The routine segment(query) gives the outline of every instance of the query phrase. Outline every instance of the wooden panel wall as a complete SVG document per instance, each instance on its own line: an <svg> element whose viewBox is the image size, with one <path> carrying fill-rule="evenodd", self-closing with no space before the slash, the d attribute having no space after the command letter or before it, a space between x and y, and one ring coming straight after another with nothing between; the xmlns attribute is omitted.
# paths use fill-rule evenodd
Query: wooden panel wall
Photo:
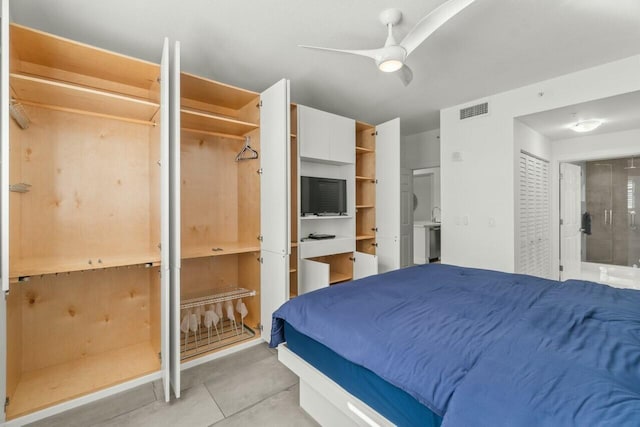
<svg viewBox="0 0 640 427"><path fill-rule="evenodd" d="M6 300L6 307L7 311L6 316L7 341L6 346L7 357L6 364L6 391L7 397L12 398L20 380L22 372L22 358L23 352L22 343L23 330L22 311L21 296L19 284L11 284L9 294Z"/></svg>
<svg viewBox="0 0 640 427"><path fill-rule="evenodd" d="M237 216L238 240L242 242L249 242L253 244L257 242L257 238L260 234L260 176L257 172L260 167L260 158L253 160L248 160L237 162ZM247 134L251 139L251 147L260 153L260 131L258 129ZM235 159L235 155L231 160Z"/></svg>
<svg viewBox="0 0 640 427"><path fill-rule="evenodd" d="M182 249L209 245L213 242L232 242L237 240L238 216L238 189L237 164L234 159L242 146L242 141L186 132L182 132L181 141L181 181Z"/></svg>
<svg viewBox="0 0 640 427"><path fill-rule="evenodd" d="M258 260L260 255L257 251L252 253L246 253L238 255L238 282L239 286L256 291L256 296L243 299L243 301L247 307L249 313L245 319L245 324L251 327L255 330L261 319L260 302L260 264ZM239 314L236 319L239 320ZM270 334L270 331L264 332Z"/></svg>
<svg viewBox="0 0 640 427"><path fill-rule="evenodd" d="M181 299L189 298L196 294L209 294L221 289L238 286L238 255L226 255L220 256L202 258L188 259L182 261L181 276Z"/></svg>
<svg viewBox="0 0 640 427"><path fill-rule="evenodd" d="M30 192L22 196L21 228L20 228L22 258L60 257L65 258L107 258L112 254L135 253L147 253L149 240L149 131L147 126L134 124L36 108L28 107L27 112L32 122L28 130L16 131L12 134L14 147L20 146L22 181L32 185Z"/></svg>
<svg viewBox="0 0 640 427"><path fill-rule="evenodd" d="M161 281L160 268L158 267L148 268L149 282L149 306L150 342L155 352L160 353L161 349Z"/></svg>
<svg viewBox="0 0 640 427"><path fill-rule="evenodd" d="M22 310L23 373L29 371L66 362L111 350L147 342L150 336L150 301L149 270L143 267L132 267L36 277L19 285Z"/></svg>

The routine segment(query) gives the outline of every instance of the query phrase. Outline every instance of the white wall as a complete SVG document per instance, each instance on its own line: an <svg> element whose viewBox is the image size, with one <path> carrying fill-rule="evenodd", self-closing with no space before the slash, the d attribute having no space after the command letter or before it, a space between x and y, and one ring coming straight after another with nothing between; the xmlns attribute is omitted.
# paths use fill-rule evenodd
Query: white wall
<svg viewBox="0 0 640 427"><path fill-rule="evenodd" d="M446 263L493 269L512 272L515 266L515 164L519 148L514 143L514 118L524 115L640 90L640 55L632 57L566 75L446 109L441 111L441 129L442 229L442 261ZM459 120L459 109L484 101L489 101L489 115L464 120ZM460 152L462 161L453 161L453 152Z"/></svg>
<svg viewBox="0 0 640 427"><path fill-rule="evenodd" d="M402 137L402 156L401 161L402 168L410 169L414 169L436 167L440 165L440 141L439 137L440 133L438 129Z"/></svg>
<svg viewBox="0 0 640 427"><path fill-rule="evenodd" d="M552 249L553 271L558 271L559 249L559 184L559 163L564 162L573 162L581 160L594 160L627 157L640 155L640 129L588 136L584 136L568 139L552 141L551 146L551 167L552 173L551 177L552 183L551 192L552 202L551 206L552 214L552 230L551 239L553 244Z"/></svg>
<svg viewBox="0 0 640 427"><path fill-rule="evenodd" d="M414 221L426 221L431 220L430 214L432 207L432 175L413 175L413 193L416 197L417 201L417 205L414 211Z"/></svg>

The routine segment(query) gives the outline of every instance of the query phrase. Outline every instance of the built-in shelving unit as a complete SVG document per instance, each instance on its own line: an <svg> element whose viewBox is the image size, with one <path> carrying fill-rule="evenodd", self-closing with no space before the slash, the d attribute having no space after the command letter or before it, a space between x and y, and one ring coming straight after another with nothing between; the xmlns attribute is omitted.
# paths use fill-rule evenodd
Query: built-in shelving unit
<svg viewBox="0 0 640 427"><path fill-rule="evenodd" d="M260 176L257 172L261 164L257 159L236 161L236 157L248 139L252 148L260 154L259 94L186 73L180 73L180 128L180 189L181 211L180 240L181 249L180 292L181 297L179 317L181 321L193 314L194 307L241 298L248 311L242 323L240 314L234 307L233 314L237 327L232 329L233 322L225 313L219 326L228 324L227 333L220 335L220 331L212 338L212 328L205 328L204 317L198 318L198 334L182 334L180 345L180 358L184 360L202 356L239 342L259 336L260 312L260 301L257 295L260 291ZM231 288L230 293L218 291ZM203 331L208 333L202 338Z"/></svg>
<svg viewBox="0 0 640 427"><path fill-rule="evenodd" d="M117 54L17 25L10 25L11 49L1 54L10 58L10 80L12 116L9 132L10 159L1 166L9 168L10 183L24 183L9 194L9 239L9 291L6 297L6 372L7 419L12 419L134 379L150 376L150 380L168 377L168 367L161 362L164 340L161 333L163 291L167 277L162 275L161 224L168 220L161 210L162 151L164 126L160 99L168 96L168 89L159 83L161 74L169 69L165 49L162 66Z"/></svg>
<svg viewBox="0 0 640 427"><path fill-rule="evenodd" d="M289 260L290 271L289 272L289 297L292 298L298 296L298 284L299 280L298 267L298 237L299 199L298 189L299 181L299 167L297 129L298 125L297 114L297 105L291 103L290 108L290 208L290 234L292 241L290 246L291 250Z"/></svg>
<svg viewBox="0 0 640 427"><path fill-rule="evenodd" d="M356 217L356 251L375 255L375 232L376 228L375 209L376 202L375 197L376 188L375 169L376 165L375 160L375 140L376 134L375 127L362 122L356 122Z"/></svg>

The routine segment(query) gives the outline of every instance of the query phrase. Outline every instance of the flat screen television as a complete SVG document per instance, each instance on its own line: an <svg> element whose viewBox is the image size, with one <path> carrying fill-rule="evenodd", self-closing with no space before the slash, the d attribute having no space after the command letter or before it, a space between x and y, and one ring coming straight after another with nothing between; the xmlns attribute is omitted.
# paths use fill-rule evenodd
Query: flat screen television
<svg viewBox="0 0 640 427"><path fill-rule="evenodd" d="M301 176L301 215L343 215L347 213L346 190L346 180L338 179Z"/></svg>

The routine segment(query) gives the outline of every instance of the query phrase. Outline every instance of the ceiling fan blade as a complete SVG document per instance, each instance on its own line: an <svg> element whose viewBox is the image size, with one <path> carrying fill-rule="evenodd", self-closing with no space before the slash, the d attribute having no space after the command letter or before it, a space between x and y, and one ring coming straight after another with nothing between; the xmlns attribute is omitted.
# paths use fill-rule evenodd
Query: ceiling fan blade
<svg viewBox="0 0 640 427"><path fill-rule="evenodd" d="M362 50L349 50L329 48L312 46L304 45L297 45L303 48L319 50L356 55L368 57L372 59L377 60L381 55L385 48L376 49Z"/></svg>
<svg viewBox="0 0 640 427"><path fill-rule="evenodd" d="M451 18L476 0L449 0L444 3L435 9L417 23L415 27L406 35L400 44L407 51L407 56L434 32Z"/></svg>
<svg viewBox="0 0 640 427"><path fill-rule="evenodd" d="M405 64L403 67L398 70L395 74L400 78L402 82L405 87L409 85L413 78L413 74L410 68Z"/></svg>

